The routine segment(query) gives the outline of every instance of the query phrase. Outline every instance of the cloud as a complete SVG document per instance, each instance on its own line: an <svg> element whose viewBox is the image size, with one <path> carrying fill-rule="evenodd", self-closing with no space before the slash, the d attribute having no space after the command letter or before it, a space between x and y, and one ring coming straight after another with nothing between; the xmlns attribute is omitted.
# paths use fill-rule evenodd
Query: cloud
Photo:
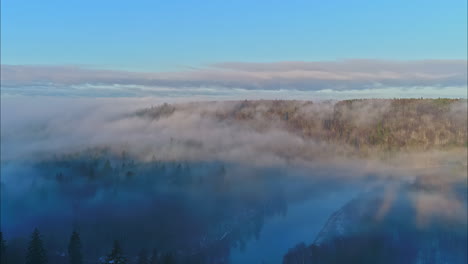
<svg viewBox="0 0 468 264"><path fill-rule="evenodd" d="M314 103L305 101L257 101L246 103L242 101L206 102L189 103L178 99L168 102L178 102L168 108L158 108L163 102L152 98L51 98L2 98L1 111L1 148L2 160L31 159L42 158L55 154L72 153L94 148L106 147L118 155L125 149L137 159L148 161L154 157L163 160L225 160L242 163L275 164L305 163L330 160L338 153L353 154L353 149L345 144L323 140L324 122L334 115L335 103L328 101ZM370 126L378 122L389 110L390 102L383 100L355 102L353 111L343 112L344 118L356 126ZM298 116L314 125L309 137L303 137L303 129L293 130L285 124L280 115L269 116L274 108L281 109L297 109ZM466 127L466 101L454 105L441 119L448 120L462 128ZM425 123L421 120L421 125L433 126L434 122ZM411 159L406 156L399 164ZM236 117L251 117L239 120ZM171 113L166 116L159 113ZM418 164L414 159L411 164Z"/></svg>
<svg viewBox="0 0 468 264"><path fill-rule="evenodd" d="M388 61L384 60L343 60L341 61L252 63L238 62L227 62L210 65L204 68L177 72L136 72L92 69L73 66L2 65L2 94L46 95L55 95L134 96L189 96L194 95L217 96L232 96L260 91L271 94L280 91L300 93L329 91L336 93L367 91L378 91L382 93L384 89L398 89L402 94L410 90L414 93L421 92L421 88L426 88L442 90L447 89L458 89L455 93L457 97L466 97L467 75L467 60ZM437 95L444 95L441 90Z"/></svg>

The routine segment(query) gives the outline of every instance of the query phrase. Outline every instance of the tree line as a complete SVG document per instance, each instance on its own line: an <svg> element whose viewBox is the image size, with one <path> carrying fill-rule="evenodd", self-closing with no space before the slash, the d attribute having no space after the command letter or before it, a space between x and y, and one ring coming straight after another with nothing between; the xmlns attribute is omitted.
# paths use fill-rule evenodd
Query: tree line
<svg viewBox="0 0 468 264"><path fill-rule="evenodd" d="M154 248L151 255L149 255L146 249L142 249L134 261L129 260L125 254L118 240L115 240L110 253L96 261L97 263L104 264L128 264L132 263L139 264L176 264L175 259L171 253L161 254ZM27 249L26 248L24 263L27 264L48 264L47 251L45 247L39 230L35 228L31 235ZM69 264L85 264L82 251L82 244L79 232L75 231L72 232L69 240L67 256ZM2 232L0 232L0 264L17 264L15 263L9 263L7 252L7 243L3 238Z"/></svg>

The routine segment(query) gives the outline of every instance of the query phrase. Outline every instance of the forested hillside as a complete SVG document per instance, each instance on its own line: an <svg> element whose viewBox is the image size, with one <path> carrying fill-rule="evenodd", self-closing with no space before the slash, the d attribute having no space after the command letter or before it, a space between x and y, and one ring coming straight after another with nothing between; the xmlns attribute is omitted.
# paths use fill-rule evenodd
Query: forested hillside
<svg viewBox="0 0 468 264"><path fill-rule="evenodd" d="M466 232L466 225L454 226L451 216L466 224L466 184L467 100L411 99L375 100L322 101L236 101L163 104L147 108L148 104L121 109L121 105L100 105L90 108L70 110L62 115L20 120L23 125L14 120L2 130L1 194L2 204L2 236L8 263L22 263L28 253L28 236L33 232L32 245L38 245L41 237L44 248L36 251L47 256L49 264L68 264L67 243L71 233L77 231L81 238L83 263L109 263L123 256L131 263L138 263L153 249L154 259L169 259L167 263L230 263L232 257L253 246L263 235L267 240L269 231L278 242L276 260L291 263L321 259L326 263L342 263L343 259L334 257L338 254L357 263L380 263L382 259L395 262L418 259L432 248L423 241L454 246L437 248L440 256L432 258L451 262L467 259L460 248L466 248ZM288 243L282 243L283 236L266 225L280 218L291 222L279 227L286 235L295 234ZM373 189L371 196L365 195L341 209L344 203L356 195ZM435 224L437 228L422 228L413 224L413 219ZM310 244L319 230L327 242ZM439 231L447 222L453 229ZM393 232L395 225L409 227ZM303 238L304 230L315 230ZM306 244L292 248L303 240ZM326 218L335 211L328 223ZM307 224L296 226L297 221Z"/></svg>
<svg viewBox="0 0 468 264"><path fill-rule="evenodd" d="M198 112L202 115L213 116L219 121L230 124L239 123L261 132L273 128L281 128L304 138L346 146L361 153L368 153L370 149L389 150L426 150L436 148L445 148L467 146L467 101L462 99L359 99L334 102L288 101L277 100L273 101L247 101L216 103L207 102L192 104L164 105L139 111L136 115L156 119L164 118L181 111L189 111Z"/></svg>

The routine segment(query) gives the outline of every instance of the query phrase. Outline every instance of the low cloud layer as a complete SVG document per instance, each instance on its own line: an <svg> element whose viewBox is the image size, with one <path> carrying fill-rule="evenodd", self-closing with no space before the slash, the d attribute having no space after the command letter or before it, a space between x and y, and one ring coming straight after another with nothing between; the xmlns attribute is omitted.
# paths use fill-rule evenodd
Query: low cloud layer
<svg viewBox="0 0 468 264"><path fill-rule="evenodd" d="M409 97L417 95L428 97L466 97L467 73L467 60L386 61L382 60L345 60L341 61L301 62L252 63L228 62L210 65L208 67L176 72L135 72L93 69L71 66L2 65L2 94L94 96L102 97L147 96L200 96L249 97L260 91L265 98L279 98L293 91L300 98L306 92L308 96L321 97L388 97Z"/></svg>
<svg viewBox="0 0 468 264"><path fill-rule="evenodd" d="M170 105L162 105L163 101L150 98L103 98L99 99L79 98L61 98L42 100L35 98L2 98L1 120L2 160L28 159L43 158L55 154L64 154L105 147L119 155L124 149L141 161L149 161L154 158L164 160L221 160L272 165L284 165L292 162L329 161L339 153L354 153L353 146L333 141L323 141L323 121L334 117L335 102L320 102L292 101L288 102L260 101L248 104L241 101L187 103L176 100L168 102L181 102ZM383 118L390 109L390 101L384 100L356 102L352 111L344 112L344 119L359 127L371 126ZM463 139L463 129L466 125L466 100L451 104L451 110L441 115L440 120L448 120L457 125L449 128L455 131L459 130ZM443 127L438 130L428 128L440 144L449 139L447 130ZM442 126L430 115L420 122L421 126ZM293 130L295 122L308 122L314 125L308 130L299 129ZM289 116L271 114L285 109L289 109ZM291 119L290 127L286 126L285 118ZM411 160L411 164L416 165L416 160ZM407 157L397 163L411 159ZM419 128L415 127L414 135ZM438 134L445 135L438 138Z"/></svg>

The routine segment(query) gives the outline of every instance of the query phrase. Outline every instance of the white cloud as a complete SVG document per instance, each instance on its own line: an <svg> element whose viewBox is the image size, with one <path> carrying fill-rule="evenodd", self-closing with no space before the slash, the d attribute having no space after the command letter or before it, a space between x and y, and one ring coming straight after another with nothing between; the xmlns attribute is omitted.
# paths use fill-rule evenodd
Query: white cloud
<svg viewBox="0 0 468 264"><path fill-rule="evenodd" d="M248 98L261 94L269 98L277 96L301 97L305 95L314 98L318 96L333 95L342 98L360 96L385 97L466 97L467 77L467 60L392 61L370 60L346 60L344 61L314 62L241 63L230 62L212 65L206 68L177 72L132 72L90 69L68 66L2 65L2 94L73 96L112 97L157 96L165 97L202 96Z"/></svg>

